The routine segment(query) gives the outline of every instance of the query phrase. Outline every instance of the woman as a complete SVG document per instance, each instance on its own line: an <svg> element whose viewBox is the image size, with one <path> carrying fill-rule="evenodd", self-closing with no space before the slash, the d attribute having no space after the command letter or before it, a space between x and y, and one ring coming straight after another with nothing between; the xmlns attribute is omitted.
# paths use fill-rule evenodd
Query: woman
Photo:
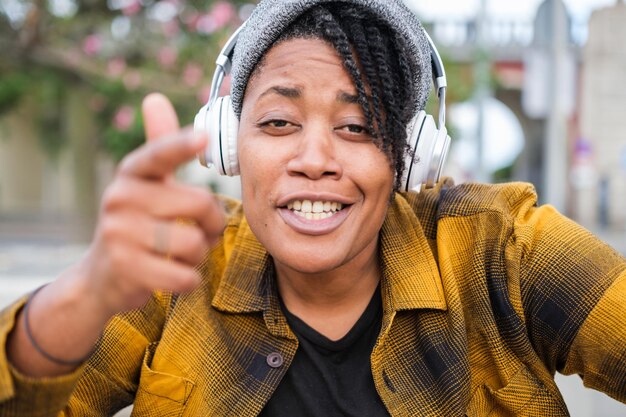
<svg viewBox="0 0 626 417"><path fill-rule="evenodd" d="M262 1L243 31L234 56L233 106L239 120L237 153L242 183L242 205L173 182L173 169L205 148L206 138L180 130L172 108L162 96L149 96L144 103L148 144L125 159L105 196L96 236L87 256L53 283L5 311L0 322L7 355L0 360L0 415L106 415L134 401L136 415L340 415L397 416L568 415L553 378L555 371L585 375L585 383L626 402L625 336L626 260L547 206L538 208L532 186L521 184L452 186L448 181L420 193L395 193L405 172L406 124L425 103L430 53L410 36L425 39L420 26L399 1Z"/></svg>

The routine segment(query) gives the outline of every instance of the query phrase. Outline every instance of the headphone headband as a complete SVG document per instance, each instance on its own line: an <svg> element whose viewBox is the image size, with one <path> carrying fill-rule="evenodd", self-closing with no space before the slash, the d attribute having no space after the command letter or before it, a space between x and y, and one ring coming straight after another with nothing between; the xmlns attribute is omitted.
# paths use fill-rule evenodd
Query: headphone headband
<svg viewBox="0 0 626 417"><path fill-rule="evenodd" d="M219 95L219 91L225 76L232 69L232 56L241 31L246 27L247 20L230 36L216 59L216 68L211 85L209 99L207 103L208 107L211 107ZM436 91L439 103L438 110L438 128L445 126L446 112L446 107L445 100L447 85L447 79L442 59L432 39L424 29L423 32L429 44L434 86Z"/></svg>

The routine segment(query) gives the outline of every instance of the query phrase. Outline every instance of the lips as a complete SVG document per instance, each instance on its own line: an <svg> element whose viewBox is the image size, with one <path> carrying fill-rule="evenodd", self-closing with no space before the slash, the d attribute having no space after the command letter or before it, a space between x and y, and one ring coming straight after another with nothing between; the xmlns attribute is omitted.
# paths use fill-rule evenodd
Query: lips
<svg viewBox="0 0 626 417"><path fill-rule="evenodd" d="M342 224L349 214L351 205L343 202L337 201L337 199L325 198L317 199L296 198L288 200L286 204L279 208L279 212L285 223L298 232L309 235L320 235L330 233L336 229Z"/></svg>

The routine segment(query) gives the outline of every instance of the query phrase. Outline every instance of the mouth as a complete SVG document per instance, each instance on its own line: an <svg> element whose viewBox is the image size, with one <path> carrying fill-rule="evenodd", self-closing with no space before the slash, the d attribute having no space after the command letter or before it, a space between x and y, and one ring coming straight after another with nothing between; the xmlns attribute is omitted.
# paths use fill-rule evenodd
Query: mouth
<svg viewBox="0 0 626 417"><path fill-rule="evenodd" d="M293 200L288 203L286 207L289 210L294 214L302 218L309 220L322 220L330 218L334 216L346 207L349 206L342 203L334 201L325 201L317 200L319 201L305 200Z"/></svg>

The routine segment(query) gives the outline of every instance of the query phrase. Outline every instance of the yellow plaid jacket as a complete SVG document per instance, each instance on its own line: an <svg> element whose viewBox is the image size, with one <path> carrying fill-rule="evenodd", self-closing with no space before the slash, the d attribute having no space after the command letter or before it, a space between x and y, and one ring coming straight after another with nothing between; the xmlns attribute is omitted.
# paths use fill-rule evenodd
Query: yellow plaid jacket
<svg viewBox="0 0 626 417"><path fill-rule="evenodd" d="M626 259L550 207L537 207L533 187L525 184L444 186L417 194L396 194L379 237L384 276L381 283L384 313L380 335L371 355L371 369L378 393L392 416L564 416L569 415L552 377L556 371L582 375L585 385L605 392L624 403L626 397ZM57 378L34 380L18 374L7 362L4 348L0 353L0 416L106 416L133 402L135 416L256 416L268 401L293 359L299 344L282 315L272 275L267 273L271 259L250 230L238 204L228 203L232 213L222 241L200 266L205 278L200 288L186 295L156 294L143 309L114 317L107 327L92 358L73 374ZM0 342L4 343L23 300L5 310L0 316Z"/></svg>

